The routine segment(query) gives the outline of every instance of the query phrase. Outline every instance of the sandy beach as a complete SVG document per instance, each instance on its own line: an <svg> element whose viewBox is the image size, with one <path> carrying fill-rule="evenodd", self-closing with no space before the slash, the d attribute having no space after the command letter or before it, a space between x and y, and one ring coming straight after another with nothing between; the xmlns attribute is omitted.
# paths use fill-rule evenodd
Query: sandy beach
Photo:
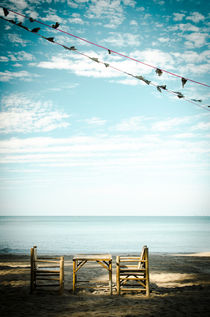
<svg viewBox="0 0 210 317"><path fill-rule="evenodd" d="M94 282L95 287L90 289L84 288L79 288L75 296L72 292L72 256L69 255L65 256L65 283L64 292L61 296L54 290L37 290L32 295L29 293L30 275L29 256L21 255L0 255L0 315L16 317L21 316L40 316L64 317L70 316L74 317L85 316L123 316L127 317L136 316L210 316L210 253L200 253L196 254L150 254L150 276L151 294L149 299L142 294L135 293L131 294L127 293L121 296L116 296L115 269L115 256L113 256L113 295L109 296L107 272L95 263L89 264L82 269L79 277ZM101 282L96 282L96 280L101 280Z"/></svg>

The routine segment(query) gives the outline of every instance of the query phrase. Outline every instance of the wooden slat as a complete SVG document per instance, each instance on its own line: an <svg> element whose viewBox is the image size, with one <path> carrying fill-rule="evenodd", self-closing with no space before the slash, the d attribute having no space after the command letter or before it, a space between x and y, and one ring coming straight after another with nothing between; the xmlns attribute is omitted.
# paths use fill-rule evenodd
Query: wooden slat
<svg viewBox="0 0 210 317"><path fill-rule="evenodd" d="M59 261L49 260L42 260L38 259L33 262L37 262L50 263L58 263L59 266Z"/></svg>
<svg viewBox="0 0 210 317"><path fill-rule="evenodd" d="M36 270L36 274L45 273L58 273L59 275L60 271L56 270Z"/></svg>
<svg viewBox="0 0 210 317"><path fill-rule="evenodd" d="M49 278L45 277L40 278L38 276L36 280L39 281L60 281L60 278L56 278L54 277L50 278L48 277Z"/></svg>
<svg viewBox="0 0 210 317"><path fill-rule="evenodd" d="M51 265L53 266L49 265L44 265L46 266L42 265L39 265L37 268L37 270L44 269L58 269L61 267L58 265Z"/></svg>
<svg viewBox="0 0 210 317"><path fill-rule="evenodd" d="M145 291L145 288L122 288L122 286L120 290L123 291Z"/></svg>
<svg viewBox="0 0 210 317"><path fill-rule="evenodd" d="M138 257L131 257L127 256L129 257L120 256L120 261L123 259L135 259L139 260L142 258Z"/></svg>
<svg viewBox="0 0 210 317"><path fill-rule="evenodd" d="M60 286L59 282L58 284L39 284L35 286L37 287L59 287Z"/></svg>
<svg viewBox="0 0 210 317"><path fill-rule="evenodd" d="M94 261L111 261L112 259L112 258L111 254L78 254L80 255L75 255L73 258L73 260L80 260L85 261L83 260Z"/></svg>
<svg viewBox="0 0 210 317"><path fill-rule="evenodd" d="M42 260L60 260L60 257L40 257L37 259Z"/></svg>
<svg viewBox="0 0 210 317"><path fill-rule="evenodd" d="M143 281L146 281L146 278L143 278L139 277L141 278L137 277L120 277L120 280L131 280L135 281L136 280L141 281L139 280Z"/></svg>

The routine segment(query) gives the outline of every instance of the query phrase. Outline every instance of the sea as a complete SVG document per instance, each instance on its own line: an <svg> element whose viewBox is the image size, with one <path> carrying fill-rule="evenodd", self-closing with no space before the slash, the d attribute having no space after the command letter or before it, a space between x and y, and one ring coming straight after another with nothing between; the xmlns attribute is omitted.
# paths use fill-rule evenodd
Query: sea
<svg viewBox="0 0 210 317"><path fill-rule="evenodd" d="M137 216L36 216L24 216L20 217L16 216L0 216L0 254L29 254L32 246L37 245L40 254L59 255L71 255L81 253L101 253L122 254L138 254L144 245L147 245L151 253L184 253L203 252L210 251L210 217L175 217L171 216L167 217Z"/></svg>

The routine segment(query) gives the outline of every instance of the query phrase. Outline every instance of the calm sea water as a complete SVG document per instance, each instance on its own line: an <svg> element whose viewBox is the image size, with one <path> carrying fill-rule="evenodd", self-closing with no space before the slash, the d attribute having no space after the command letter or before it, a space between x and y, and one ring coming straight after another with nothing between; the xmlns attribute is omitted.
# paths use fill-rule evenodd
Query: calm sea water
<svg viewBox="0 0 210 317"><path fill-rule="evenodd" d="M82 217L73 217L0 217L0 253L13 253L28 254L30 249L33 245L37 245L40 253L49 254L58 254L93 253L109 252L113 254L120 253L138 253L143 245L147 245L151 252L193 252L210 251L210 217Z"/></svg>

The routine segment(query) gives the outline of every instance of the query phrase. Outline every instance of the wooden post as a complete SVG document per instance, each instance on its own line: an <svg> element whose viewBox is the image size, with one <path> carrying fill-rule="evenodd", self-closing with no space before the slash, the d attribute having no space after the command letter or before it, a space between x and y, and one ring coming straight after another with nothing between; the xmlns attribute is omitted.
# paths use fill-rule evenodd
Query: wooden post
<svg viewBox="0 0 210 317"><path fill-rule="evenodd" d="M76 287L76 268L77 264L76 266L76 260L73 260L73 293L75 293Z"/></svg>
<svg viewBox="0 0 210 317"><path fill-rule="evenodd" d="M145 261L146 276L146 296L148 297L150 296L150 292L149 279L149 261L148 248L145 248L145 257L146 263Z"/></svg>
<svg viewBox="0 0 210 317"><path fill-rule="evenodd" d="M112 260L110 260L109 263L109 283L110 291L110 295L112 295Z"/></svg>
<svg viewBox="0 0 210 317"><path fill-rule="evenodd" d="M30 293L32 293L34 289L34 248L31 248L31 255L30 260L31 270L30 285Z"/></svg>
<svg viewBox="0 0 210 317"><path fill-rule="evenodd" d="M116 258L116 281L117 291L117 295L120 295L120 258L118 255Z"/></svg>
<svg viewBox="0 0 210 317"><path fill-rule="evenodd" d="M62 294L64 289L64 257L62 256L60 260L60 291L59 289L60 293L61 294Z"/></svg>

